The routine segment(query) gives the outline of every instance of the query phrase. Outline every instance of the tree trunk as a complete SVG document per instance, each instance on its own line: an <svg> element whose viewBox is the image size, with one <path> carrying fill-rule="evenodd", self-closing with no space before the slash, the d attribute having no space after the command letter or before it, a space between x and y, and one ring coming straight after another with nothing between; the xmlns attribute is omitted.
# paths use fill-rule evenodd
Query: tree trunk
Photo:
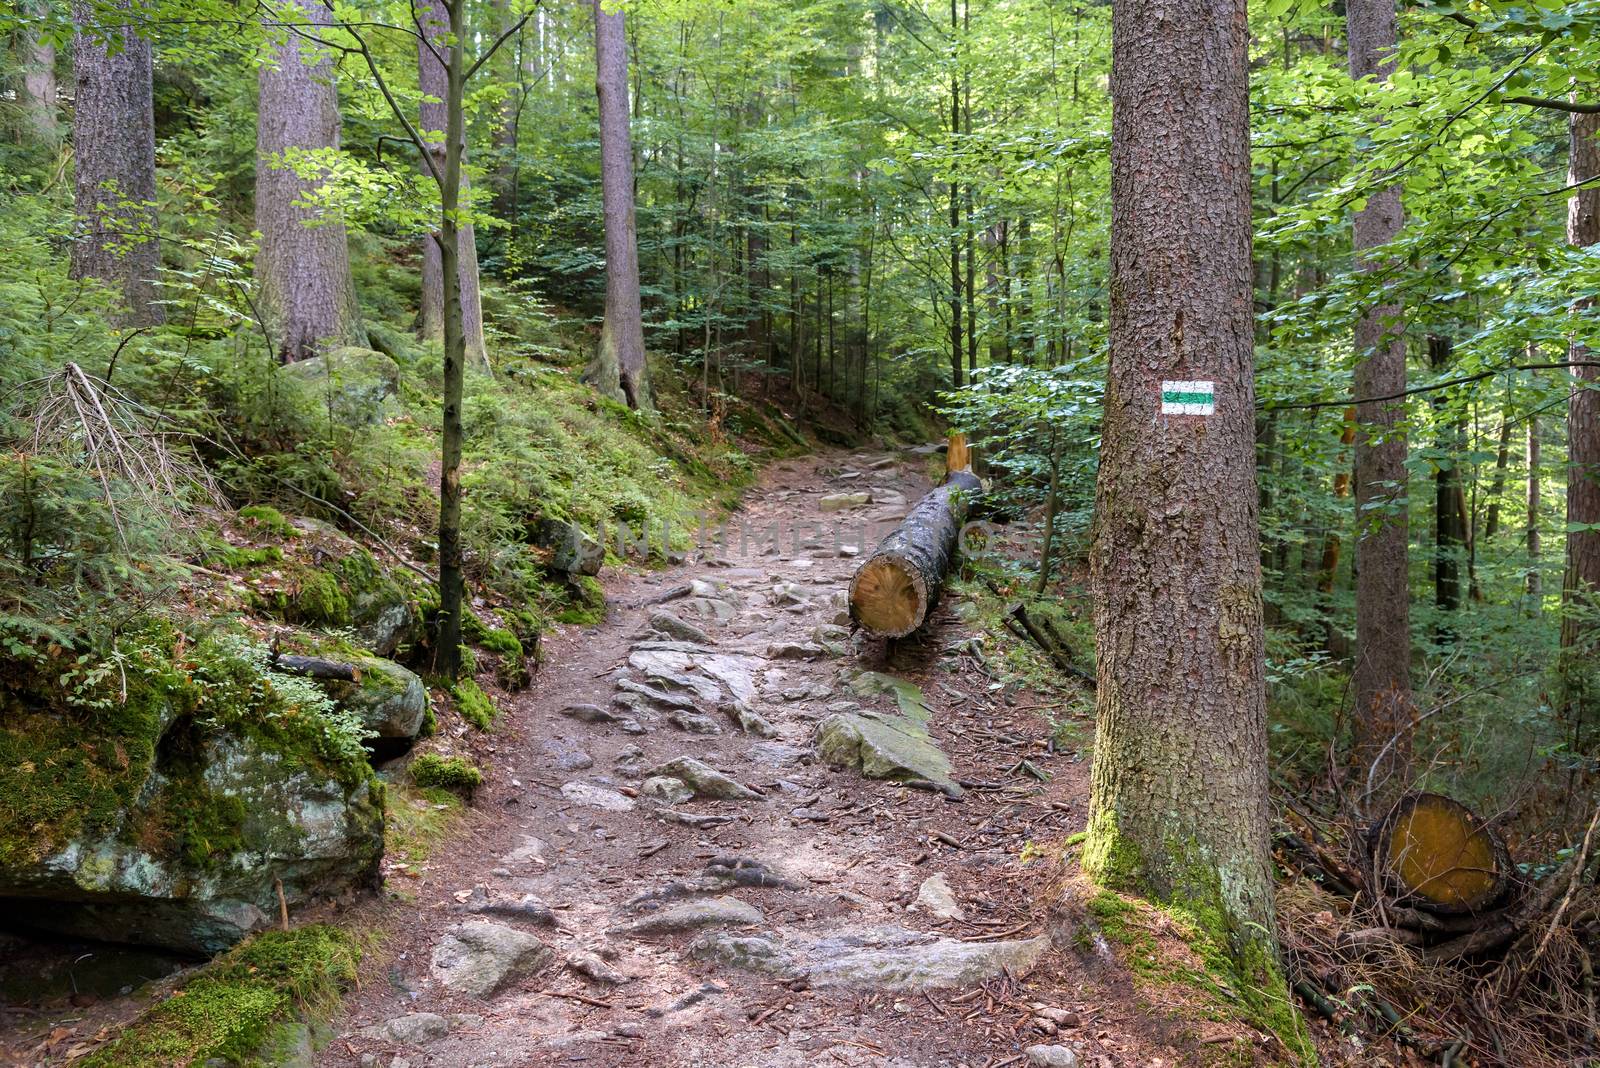
<svg viewBox="0 0 1600 1068"><path fill-rule="evenodd" d="M1492 540L1500 528L1501 514L1501 498L1504 493L1509 460L1512 423L1512 404L1508 390L1507 399L1502 409L1494 471L1491 482L1487 512L1483 535L1485 541ZM1530 362L1537 359L1536 348L1530 343Z"/></svg>
<svg viewBox="0 0 1600 1068"><path fill-rule="evenodd" d="M606 262L606 303L599 351L591 380L604 392L614 388L632 409L650 408L644 345L637 246L628 85L627 35L622 10L607 15L600 0L592 0L594 13Z"/></svg>
<svg viewBox="0 0 1600 1068"><path fill-rule="evenodd" d="M428 141L437 168L444 170L444 146L428 135L443 132L447 124L445 97L448 89L443 53L447 47L449 17L441 0L419 0L417 8L419 22L429 40L418 42L419 87L424 97L419 109L420 131ZM463 328L467 357L481 366L488 367L487 347L485 342L474 225L458 220L455 228L458 234L456 254L462 298ZM445 295L441 246L435 234L423 238L423 259L420 334L430 340L444 339ZM464 170L466 146L460 146L463 162L460 197L462 203L470 206L469 183Z"/></svg>
<svg viewBox="0 0 1600 1068"><path fill-rule="evenodd" d="M850 618L874 636L890 638L904 637L921 627L936 604L947 573L958 556L968 496L981 491L981 481L968 470L951 470L946 482L921 498L893 533L886 537L856 570L848 590Z"/></svg>
<svg viewBox="0 0 1600 1068"><path fill-rule="evenodd" d="M465 144L464 85L465 0L432 0L434 16L443 15L449 43L440 45L446 75L443 94L445 147L438 171L440 198L440 224L437 235L443 293L443 410L441 456L439 551L440 607L433 633L433 663L436 672L451 680L459 673L464 587L461 529L462 410L466 353L465 312L461 283L460 238L457 225Z"/></svg>
<svg viewBox="0 0 1600 1068"><path fill-rule="evenodd" d="M1273 912L1269 858L1263 634L1254 440L1251 256L1251 180L1247 94L1247 26L1244 0L1119 0L1112 12L1112 194L1110 354L1092 560L1098 658L1097 729L1084 869L1103 884L1217 917L1251 986L1283 989L1271 971ZM1215 414L1163 414L1163 393L1191 392L1214 384ZM1186 397L1172 403L1191 413L1206 409Z"/></svg>
<svg viewBox="0 0 1600 1068"><path fill-rule="evenodd" d="M950 292L950 324L952 387L959 388L964 384L962 326L963 305L961 246L960 187L953 173L948 185ZM953 42L958 28L957 0L950 0L950 21L952 48L950 131L953 144L961 132L961 103L960 76Z"/></svg>
<svg viewBox="0 0 1600 1068"><path fill-rule="evenodd" d="M1526 512L1525 543L1527 558L1527 571L1525 581L1529 615L1539 615L1542 610L1542 585L1540 569L1541 537L1539 525L1542 490L1541 469L1541 447L1537 415L1531 415L1527 421L1526 460Z"/></svg>
<svg viewBox="0 0 1600 1068"><path fill-rule="evenodd" d="M54 45L24 32L20 45L22 73L19 100L23 113L23 125L33 138L51 151L59 150L62 140L56 71L56 51ZM37 16L45 14L49 7L41 0L34 0L26 6Z"/></svg>
<svg viewBox="0 0 1600 1068"><path fill-rule="evenodd" d="M338 149L340 137L340 119L333 63L325 53L309 64L304 59L317 48L290 28L285 28L286 40L276 48L272 63L259 71L255 220L261 236L256 268L261 315L281 359L289 363L341 344L365 344L351 274L345 228L338 220L322 222L319 211L295 203L322 183L320 178L300 178L283 155L290 150ZM331 23L328 7L313 0L288 0L278 11L273 21L301 23L312 34Z"/></svg>
<svg viewBox="0 0 1600 1068"><path fill-rule="evenodd" d="M76 157L75 211L80 231L71 253L71 277L97 279L119 288L123 300L117 321L126 326L148 326L165 320L154 282L160 263L155 195L155 152L152 92L153 64L151 43L128 26L100 27L110 39L120 38L112 49L86 29L94 22L98 10L81 0L73 6L75 98L73 144Z"/></svg>
<svg viewBox="0 0 1600 1068"><path fill-rule="evenodd" d="M1566 571L1564 577L1561 634L1563 689L1563 714L1576 746L1587 745L1584 735L1600 701L1600 675L1593 658L1595 640L1600 631L1600 531L1600 390L1592 386L1600 377L1600 368L1575 366L1568 369L1579 387L1570 394L1567 417L1568 446ZM1569 183L1587 182L1600 175L1600 115L1572 114L1570 121ZM1574 247L1585 248L1600 243L1600 190L1589 184L1575 191L1569 200L1568 241ZM1574 341L1569 347L1569 361L1592 361L1590 350ZM1594 302L1588 297L1573 307L1575 312L1589 308Z"/></svg>
<svg viewBox="0 0 1600 1068"><path fill-rule="evenodd" d="M1435 604L1441 611L1452 612L1460 608L1462 600L1461 562L1466 542L1463 526L1459 463L1463 451L1462 430L1458 421L1446 413L1443 398L1436 393L1434 405L1439 427L1439 457L1435 473L1435 547L1434 560ZM1453 350L1452 339L1432 334L1428 339L1431 367L1437 375L1449 366ZM1441 624L1438 635L1442 641L1451 636L1448 624Z"/></svg>
<svg viewBox="0 0 1600 1068"><path fill-rule="evenodd" d="M1355 705L1353 759L1362 789L1386 784L1410 762L1411 708L1406 444L1401 426L1405 411L1404 401L1369 401L1357 406L1359 431L1355 445L1354 486L1358 530L1356 549L1356 600L1357 634L1353 683ZM1399 305L1387 304L1369 308L1355 328L1357 362L1354 386L1357 398L1389 396L1405 389L1406 347ZM1350 74L1354 79L1390 77L1397 40L1395 0L1346 0ZM1388 262L1365 253L1397 237L1404 220L1399 186L1374 191L1354 219L1354 243L1359 269L1371 272ZM1372 765L1381 752L1384 758L1375 770Z"/></svg>

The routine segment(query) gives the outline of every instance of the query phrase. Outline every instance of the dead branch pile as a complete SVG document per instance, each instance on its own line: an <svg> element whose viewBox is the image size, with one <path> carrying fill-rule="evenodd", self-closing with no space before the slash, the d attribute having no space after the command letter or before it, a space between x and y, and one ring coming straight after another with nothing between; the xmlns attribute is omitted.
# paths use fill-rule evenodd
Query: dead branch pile
<svg viewBox="0 0 1600 1068"><path fill-rule="evenodd" d="M1394 1040L1422 1063L1530 1068L1587 1063L1600 1054L1595 972L1600 965L1600 889L1596 886L1598 810L1581 839L1543 865L1534 857L1515 867L1495 833L1465 807L1436 795L1414 794L1402 799L1378 821L1315 821L1295 811L1276 834L1275 853L1291 877L1278 892L1278 917L1292 985L1310 1012L1321 1016L1357 1046L1375 1039Z"/></svg>

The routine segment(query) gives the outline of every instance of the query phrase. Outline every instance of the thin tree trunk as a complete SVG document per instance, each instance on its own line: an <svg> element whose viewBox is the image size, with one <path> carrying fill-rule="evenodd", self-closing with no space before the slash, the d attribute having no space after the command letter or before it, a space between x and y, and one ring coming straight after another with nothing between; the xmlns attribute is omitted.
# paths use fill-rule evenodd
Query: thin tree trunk
<svg viewBox="0 0 1600 1068"><path fill-rule="evenodd" d="M155 152L152 92L153 63L151 42L128 25L87 29L104 10L80 0L73 4L75 101L73 145L76 157L75 212L80 230L71 252L71 277L101 280L119 290L123 302L117 320L128 326L153 325L165 319L154 282L161 262L155 198ZM114 47L107 48L106 37L116 40ZM116 7L127 8L127 0L121 0Z"/></svg>
<svg viewBox="0 0 1600 1068"><path fill-rule="evenodd" d="M1527 560L1525 587L1529 614L1537 616L1542 612L1542 583L1540 570L1541 538L1539 523L1542 492L1541 467L1541 447L1537 415L1531 415L1527 421L1526 460L1527 469L1525 502L1526 506L1525 541Z"/></svg>
<svg viewBox="0 0 1600 1068"><path fill-rule="evenodd" d="M450 21L442 0L417 0L418 18L428 38L418 43L419 83L424 99L420 106L420 129L424 136L444 130L447 124L446 108L447 74L443 58ZM467 357L479 366L489 366L485 339L474 225L457 218L455 228L458 235L456 253L459 286L462 296L463 328ZM423 239L423 257L420 335L431 340L444 339L445 302L444 267L440 242L432 234ZM470 207L470 184L465 172L466 145L458 146L463 162L460 191L460 203ZM444 145L429 139L435 164L443 171Z"/></svg>
<svg viewBox="0 0 1600 1068"><path fill-rule="evenodd" d="M1600 633L1600 502L1600 391L1592 387L1600 377L1600 368L1574 366L1569 369L1578 386L1569 397L1567 417L1568 446L1566 567L1563 584L1561 638L1563 689L1562 707L1574 752L1584 752L1600 701L1600 669L1595 665L1594 644ZM1570 119L1569 183L1588 182L1600 174L1600 115L1574 113ZM1569 201L1567 236L1572 247L1586 248L1600 243L1600 191L1588 184L1575 191ZM1589 350L1575 341L1569 347L1569 360L1575 363L1593 359ZM1585 310L1594 303L1587 297L1573 311Z"/></svg>
<svg viewBox="0 0 1600 1068"><path fill-rule="evenodd" d="M1057 427L1051 426L1048 455L1050 466L1050 474L1045 505L1039 571L1035 589L1036 594L1042 596L1048 588L1053 568L1054 531L1058 504L1060 460Z"/></svg>
<svg viewBox="0 0 1600 1068"><path fill-rule="evenodd" d="M1409 762L1412 721L1409 612L1407 449L1402 427L1404 402L1368 402L1358 406L1354 485L1358 529L1356 571L1357 636L1353 680L1355 706L1353 760L1360 790L1396 785ZM1357 361L1354 385L1356 397L1390 396L1405 389L1406 345L1398 304L1369 307L1355 329ZM1395 0L1346 0L1350 75L1386 80L1393 71L1397 34ZM1388 263L1366 252L1397 237L1404 223L1400 189L1397 185L1374 191L1354 220L1354 243L1359 269L1370 272Z"/></svg>
<svg viewBox="0 0 1600 1068"><path fill-rule="evenodd" d="M1504 493L1508 467L1512 424L1512 403L1508 386L1508 396L1502 408L1494 472L1492 477L1483 536L1485 541L1492 540L1500 528L1501 514L1501 499ZM1528 347L1530 362L1537 360L1536 346L1530 342Z"/></svg>
<svg viewBox="0 0 1600 1068"><path fill-rule="evenodd" d="M963 303L961 257L960 186L953 173L949 183L949 220L950 304L951 322L950 327L952 384L956 389L964 385L962 327ZM950 132L953 147L961 132L961 83L955 39L959 25L957 0L950 0L951 59L952 65L951 79Z"/></svg>
<svg viewBox="0 0 1600 1068"><path fill-rule="evenodd" d="M1439 425L1439 458L1435 473L1435 550L1433 563L1436 607L1445 612L1458 611L1462 602L1461 561L1465 543L1465 533L1463 529L1459 463L1463 451L1459 421L1445 412L1443 397L1436 393L1434 405ZM1448 369L1454 345L1449 337L1433 335L1428 338L1431 367L1436 375ZM1453 637L1449 624L1441 624L1438 637L1443 641Z"/></svg>
<svg viewBox="0 0 1600 1068"><path fill-rule="evenodd" d="M1244 0L1119 0L1112 12L1112 193L1110 355L1092 560L1098 657L1097 726L1084 870L1104 884L1197 909L1223 924L1247 984L1282 992L1282 981L1271 973L1273 912L1269 855L1263 633L1254 447L1249 126L1247 102L1247 26ZM1215 383L1215 414L1162 414L1164 382Z"/></svg>
<svg viewBox="0 0 1600 1068"><path fill-rule="evenodd" d="M440 49L446 76L443 95L445 144L440 170L440 224L437 234L443 294L443 373L444 385L441 460L439 548L440 607L435 634L434 669L451 680L459 673L464 591L463 558L461 543L461 470L463 438L462 413L465 362L467 358L466 315L461 279L459 218L465 149L464 82L466 24L464 16L465 0L430 0L434 11L444 16L449 39Z"/></svg>

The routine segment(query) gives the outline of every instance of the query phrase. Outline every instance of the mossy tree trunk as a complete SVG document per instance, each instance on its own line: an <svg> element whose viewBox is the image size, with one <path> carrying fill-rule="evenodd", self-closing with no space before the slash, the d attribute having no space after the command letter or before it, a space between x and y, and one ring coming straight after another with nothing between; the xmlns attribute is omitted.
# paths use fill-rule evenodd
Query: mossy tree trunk
<svg viewBox="0 0 1600 1068"><path fill-rule="evenodd" d="M1250 179L1247 100L1247 30L1244 0L1119 0L1113 10L1113 101L1110 357L1092 559L1098 656L1097 729L1084 869L1105 886L1167 903L1213 922L1253 981L1270 978L1273 912L1269 857L1262 607L1254 455ZM1182 414L1162 414L1174 381L1214 386L1214 412L1183 398Z"/></svg>
<svg viewBox="0 0 1600 1068"><path fill-rule="evenodd" d="M279 357L289 363L344 344L365 344L351 271L345 227L341 221L325 219L318 209L297 203L323 182L320 177L301 177L287 156L295 150L306 152L339 148L341 127L333 61L311 39L332 22L328 8L316 0L286 0L268 19L270 31L283 37L270 63L259 72L255 220L262 237L256 263L260 310Z"/></svg>
<svg viewBox="0 0 1600 1068"><path fill-rule="evenodd" d="M424 136L443 133L448 123L445 99L448 89L444 53L448 50L449 20L440 0L420 0L417 11L426 38L418 41L419 87L424 97L419 109L420 129ZM488 366L480 288L480 280L474 225L464 219L457 224L458 284L461 294L466 357L483 368ZM420 323L421 337L442 341L445 333L445 295L443 258L437 233L424 237ZM444 144L430 138L430 149L439 170L444 170ZM469 182L464 172L461 181L461 200L470 204ZM466 152L464 144L461 148L464 166Z"/></svg>
<svg viewBox="0 0 1600 1068"><path fill-rule="evenodd" d="M598 352L586 376L601 391L619 398L635 409L651 407L646 367L638 261L628 86L627 32L622 11L606 11L601 0L593 0L600 138L606 269L605 312Z"/></svg>
<svg viewBox="0 0 1600 1068"><path fill-rule="evenodd" d="M71 249L72 277L97 279L119 288L124 302L118 320L131 327L162 323L165 311L157 301L155 280L160 264L155 193L155 152L152 90L153 59L151 42L128 25L97 25L102 10L82 1L73 5L75 94L73 136L75 159L75 212L80 232Z"/></svg>
<svg viewBox="0 0 1600 1068"><path fill-rule="evenodd" d="M1356 605L1357 631L1353 685L1355 733L1352 760L1358 790L1403 786L1403 771L1409 764L1412 709L1410 678L1407 446L1403 430L1404 401L1369 401L1357 405L1354 462L1354 491L1358 529L1356 545ZM1405 390L1407 348L1398 304L1369 306L1355 328L1356 367L1353 387L1358 398L1388 397ZM1351 78L1387 79L1393 70L1397 33L1395 0L1347 0L1346 13ZM1398 236L1404 219L1399 185L1374 191L1354 219L1353 237L1359 269L1370 272L1388 263L1365 252Z"/></svg>

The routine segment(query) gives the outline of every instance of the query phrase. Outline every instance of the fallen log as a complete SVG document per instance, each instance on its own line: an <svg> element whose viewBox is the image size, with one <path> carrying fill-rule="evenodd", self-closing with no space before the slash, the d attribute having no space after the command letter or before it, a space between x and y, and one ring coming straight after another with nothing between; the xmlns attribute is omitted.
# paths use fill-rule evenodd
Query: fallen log
<svg viewBox="0 0 1600 1068"><path fill-rule="evenodd" d="M856 570L849 587L850 619L875 637L896 638L910 634L923 624L936 603L944 580L957 555L959 535L966 517L968 497L982 490L981 481L962 465L969 459L963 437L953 435L948 455L953 463L944 483L920 499L897 528L881 542Z"/></svg>
<svg viewBox="0 0 1600 1068"><path fill-rule="evenodd" d="M1479 914L1489 909L1503 896L1513 868L1502 840L1474 813L1462 804L1437 794L1419 793L1403 797L1372 831L1372 866L1397 902L1418 910L1444 915Z"/></svg>
<svg viewBox="0 0 1600 1068"><path fill-rule="evenodd" d="M289 654L274 654L270 660L271 668L282 673L320 679L359 682L359 669L354 665L313 657Z"/></svg>

